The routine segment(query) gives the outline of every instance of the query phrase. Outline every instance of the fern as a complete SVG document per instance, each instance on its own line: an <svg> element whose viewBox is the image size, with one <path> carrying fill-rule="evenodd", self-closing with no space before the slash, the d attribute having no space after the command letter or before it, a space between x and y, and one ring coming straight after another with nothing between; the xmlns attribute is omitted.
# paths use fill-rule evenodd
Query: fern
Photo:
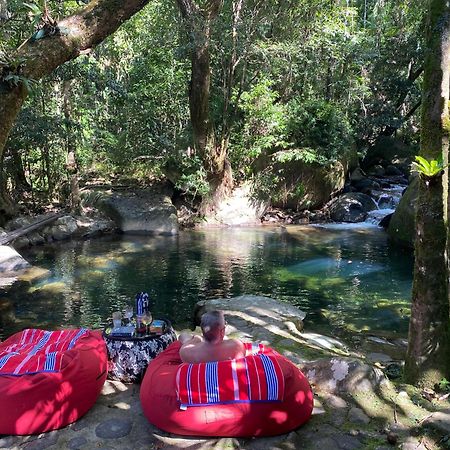
<svg viewBox="0 0 450 450"><path fill-rule="evenodd" d="M441 174L441 172L449 165L444 165L441 157L436 160L428 160L420 156L416 156L415 159L416 161L412 163L412 170L418 173L423 176L430 178L435 177Z"/></svg>

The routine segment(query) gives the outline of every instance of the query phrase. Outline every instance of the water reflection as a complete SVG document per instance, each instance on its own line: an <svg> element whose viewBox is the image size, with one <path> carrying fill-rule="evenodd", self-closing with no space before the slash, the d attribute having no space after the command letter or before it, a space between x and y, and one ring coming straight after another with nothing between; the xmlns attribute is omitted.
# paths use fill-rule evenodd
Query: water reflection
<svg viewBox="0 0 450 450"><path fill-rule="evenodd" d="M16 285L8 293L0 294L0 335L4 336L28 326L51 328L62 326L78 326L101 327L113 312L132 304L136 292L149 291L155 316L171 318L179 327L190 323L193 307L198 300L247 294L265 295L295 304L307 312L306 326L311 330L323 326L336 331L377 330L381 333L406 333L411 284L412 256L390 247L384 233L376 228L329 228L296 226L188 231L174 237L112 236L90 241L64 243L32 248L25 256L33 263L50 271L36 281L26 281Z"/></svg>

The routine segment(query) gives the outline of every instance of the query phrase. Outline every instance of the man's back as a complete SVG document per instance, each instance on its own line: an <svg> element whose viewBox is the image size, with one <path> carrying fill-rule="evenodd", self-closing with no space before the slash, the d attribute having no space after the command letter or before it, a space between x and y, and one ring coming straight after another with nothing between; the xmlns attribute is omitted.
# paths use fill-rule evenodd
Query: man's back
<svg viewBox="0 0 450 450"><path fill-rule="evenodd" d="M245 356L245 349L243 343L240 341L235 339L223 340L218 343L211 343L203 341L200 337L197 336L184 344L180 350L180 356L183 362L194 363L217 361L241 358Z"/></svg>

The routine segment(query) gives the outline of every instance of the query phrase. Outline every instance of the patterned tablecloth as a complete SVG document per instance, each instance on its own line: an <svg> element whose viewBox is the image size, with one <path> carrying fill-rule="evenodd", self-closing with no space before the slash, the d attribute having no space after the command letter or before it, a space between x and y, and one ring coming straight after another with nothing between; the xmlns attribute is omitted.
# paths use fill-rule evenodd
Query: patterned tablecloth
<svg viewBox="0 0 450 450"><path fill-rule="evenodd" d="M108 374L108 379L131 383L140 382L150 361L177 339L176 334L169 323L163 335L149 336L138 338L115 338L104 333L103 335L107 346L109 363Z"/></svg>

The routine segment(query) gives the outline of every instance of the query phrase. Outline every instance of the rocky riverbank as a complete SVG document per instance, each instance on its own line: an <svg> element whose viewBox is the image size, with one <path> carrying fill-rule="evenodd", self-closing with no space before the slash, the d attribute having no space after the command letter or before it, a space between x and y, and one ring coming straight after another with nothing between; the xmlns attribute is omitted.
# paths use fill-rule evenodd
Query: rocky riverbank
<svg viewBox="0 0 450 450"><path fill-rule="evenodd" d="M359 449L386 450L392 448L407 450L431 450L450 447L450 405L447 399L425 398L419 390L392 380L383 372L380 358L374 357L376 362L334 338L309 332L307 316L295 307L263 297L244 296L231 299L221 299L198 303L196 311L197 317L208 308L220 308L225 311L228 323L228 334L247 340L266 342L297 364L309 378L315 394L315 406L312 418L307 424L289 434L270 438L246 439L222 438L193 438L176 436L164 432L149 424L143 415L139 400L139 385L126 385L119 382L107 381L100 397L92 410L77 422L63 429L37 436L0 436L0 449L18 450L65 449L137 449L269 449ZM380 346L389 345L381 341Z"/></svg>

